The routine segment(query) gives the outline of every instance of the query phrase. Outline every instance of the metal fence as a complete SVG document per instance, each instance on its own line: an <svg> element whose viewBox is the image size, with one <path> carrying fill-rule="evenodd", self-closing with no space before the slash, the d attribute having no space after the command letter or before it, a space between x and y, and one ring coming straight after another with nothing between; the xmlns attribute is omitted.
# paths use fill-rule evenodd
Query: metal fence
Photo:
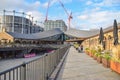
<svg viewBox="0 0 120 80"><path fill-rule="evenodd" d="M39 58L36 59L32 61L26 62L20 65L5 71L0 73L0 80L48 80L49 77L52 73L62 58L65 54L67 54L69 47L68 45L67 47L63 47L53 52L49 53L47 53L43 55Z"/></svg>

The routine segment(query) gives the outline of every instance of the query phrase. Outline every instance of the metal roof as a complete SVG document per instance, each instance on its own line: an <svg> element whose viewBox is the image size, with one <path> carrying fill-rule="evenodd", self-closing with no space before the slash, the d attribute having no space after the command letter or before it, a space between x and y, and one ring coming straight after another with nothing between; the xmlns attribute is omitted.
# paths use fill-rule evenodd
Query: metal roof
<svg viewBox="0 0 120 80"><path fill-rule="evenodd" d="M60 29L52 29L54 30L50 30L42 32L30 34L23 34L19 33L7 32L8 34L15 38L22 39L42 39L47 38L51 39L48 37L56 36L63 33Z"/></svg>
<svg viewBox="0 0 120 80"><path fill-rule="evenodd" d="M88 30L90 31L84 30L79 30L71 28L69 30L65 32L66 35L75 37L80 38L87 38L98 35L100 32L100 30L99 29L95 30ZM104 33L109 31L112 30L113 30L113 26L110 26L104 29L103 30ZM120 28L120 23L118 23L118 28Z"/></svg>
<svg viewBox="0 0 120 80"><path fill-rule="evenodd" d="M20 39L33 39L34 40L39 39L44 40L45 39L50 40L54 40L60 37L60 34L64 34L63 33L69 36L79 38L87 38L98 35L100 31L98 30L100 29L96 30L88 30L90 31L84 30L79 30L71 28L65 32L62 31L58 28L55 29L46 31L37 33L29 34L23 34L19 33L7 32L8 34L15 38ZM109 26L111 27L108 27L104 29L103 30L104 33L113 29L113 26ZM120 28L120 23L118 23L118 27Z"/></svg>
<svg viewBox="0 0 120 80"><path fill-rule="evenodd" d="M62 31L58 28L55 29L46 31L38 33L31 34L38 39L41 39L50 37L61 34L64 32Z"/></svg>
<svg viewBox="0 0 120 80"><path fill-rule="evenodd" d="M94 35L99 33L99 30L89 31L81 30L71 29L73 28L70 29L64 33L67 35L69 35L74 37L83 38L87 38L91 36L95 36Z"/></svg>
<svg viewBox="0 0 120 80"><path fill-rule="evenodd" d="M106 32L112 30L113 30L113 26L110 26L106 28L102 31ZM118 26L119 29L120 27L120 23L119 22L117 26Z"/></svg>

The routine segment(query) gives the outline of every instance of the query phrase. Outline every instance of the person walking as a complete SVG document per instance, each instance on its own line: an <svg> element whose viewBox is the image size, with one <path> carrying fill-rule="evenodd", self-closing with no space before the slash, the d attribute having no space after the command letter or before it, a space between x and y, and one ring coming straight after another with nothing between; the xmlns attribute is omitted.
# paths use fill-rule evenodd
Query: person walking
<svg viewBox="0 0 120 80"><path fill-rule="evenodd" d="M83 51L83 45L81 45L81 51Z"/></svg>
<svg viewBox="0 0 120 80"><path fill-rule="evenodd" d="M81 46L79 44L78 51L79 52L81 52Z"/></svg>

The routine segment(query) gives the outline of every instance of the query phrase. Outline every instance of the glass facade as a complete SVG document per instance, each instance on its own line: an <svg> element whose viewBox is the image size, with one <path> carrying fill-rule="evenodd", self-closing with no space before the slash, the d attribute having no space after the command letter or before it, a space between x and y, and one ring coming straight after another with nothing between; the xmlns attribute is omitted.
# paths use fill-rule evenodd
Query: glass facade
<svg viewBox="0 0 120 80"><path fill-rule="evenodd" d="M55 28L59 28L63 31L66 31L67 29L67 27L64 21L63 20L59 20L53 21L54 20L49 20L44 23L44 28L47 32L47 30L51 30Z"/></svg>

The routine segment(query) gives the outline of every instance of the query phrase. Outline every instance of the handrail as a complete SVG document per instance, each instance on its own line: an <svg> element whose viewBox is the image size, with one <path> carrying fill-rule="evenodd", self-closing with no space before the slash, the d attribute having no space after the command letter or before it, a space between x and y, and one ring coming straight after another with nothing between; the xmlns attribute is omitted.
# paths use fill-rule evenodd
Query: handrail
<svg viewBox="0 0 120 80"><path fill-rule="evenodd" d="M43 80L47 80L48 78L52 73L55 68L55 66L57 66L62 58L63 58L64 55L69 48L71 46L67 46L63 47L59 49L56 50L56 51L48 53L46 53L43 55L33 60L25 62L21 64L7 70L2 72L0 72L0 80L11 80L11 78L14 80L28 80L30 78L35 78L34 80L36 80L36 78L36 77L41 79ZM38 73L40 76L37 76ZM31 76L29 75L34 74ZM7 75L8 74L10 75ZM18 79L19 78L21 79Z"/></svg>

